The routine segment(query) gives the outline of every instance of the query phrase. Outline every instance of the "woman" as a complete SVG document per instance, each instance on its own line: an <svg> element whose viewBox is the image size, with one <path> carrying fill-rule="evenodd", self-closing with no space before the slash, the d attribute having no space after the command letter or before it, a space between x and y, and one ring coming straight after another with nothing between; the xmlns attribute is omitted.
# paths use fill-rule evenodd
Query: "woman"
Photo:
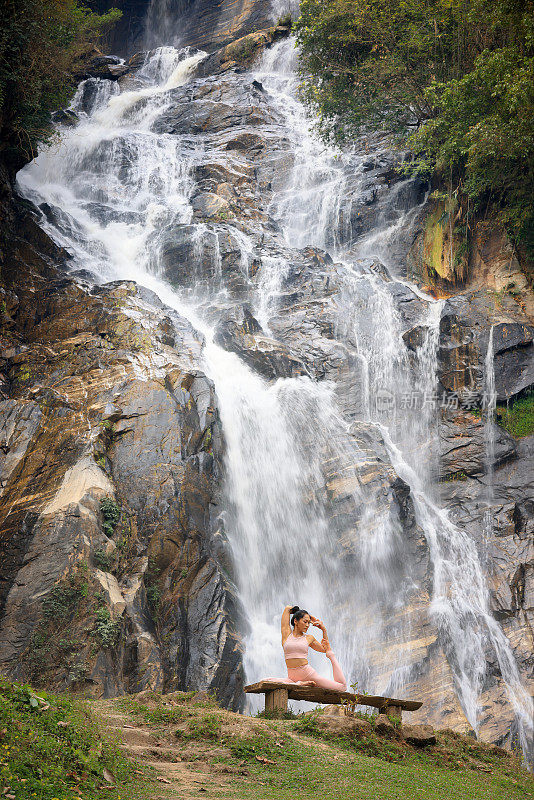
<svg viewBox="0 0 534 800"><path fill-rule="evenodd" d="M297 684L304 686L313 686L340 691L346 691L346 680L330 646L326 629L322 622L297 606L286 606L281 619L282 642L288 673L288 678L283 680L284 683ZM324 653L331 660L333 671L333 680L322 677L308 664L308 646L318 652ZM310 625L316 625L323 633L321 644L312 635L306 634Z"/></svg>

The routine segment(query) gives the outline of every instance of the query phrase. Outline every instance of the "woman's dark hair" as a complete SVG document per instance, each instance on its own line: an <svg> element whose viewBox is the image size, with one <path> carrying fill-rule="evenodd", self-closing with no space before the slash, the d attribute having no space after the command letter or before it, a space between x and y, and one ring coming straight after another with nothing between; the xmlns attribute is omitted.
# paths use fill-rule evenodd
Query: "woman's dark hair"
<svg viewBox="0 0 534 800"><path fill-rule="evenodd" d="M291 625L294 627L296 621L301 620L306 614L310 613L303 609L301 609L297 606L293 606L290 610L290 614L292 615L291 620Z"/></svg>

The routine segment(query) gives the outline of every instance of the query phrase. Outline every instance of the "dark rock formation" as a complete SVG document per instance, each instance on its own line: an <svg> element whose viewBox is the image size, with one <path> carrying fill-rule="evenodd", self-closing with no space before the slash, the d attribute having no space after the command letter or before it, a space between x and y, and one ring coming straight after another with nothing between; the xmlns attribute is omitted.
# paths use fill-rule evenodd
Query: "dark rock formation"
<svg viewBox="0 0 534 800"><path fill-rule="evenodd" d="M164 308L155 296L131 283L110 284L91 291L64 275L64 255L48 240L28 235L35 223L25 217L25 240L12 239L11 271L3 274L10 326L2 337L0 357L5 378L3 399L0 403L2 439L1 530L2 672L16 678L43 681L62 687L81 681L93 686L96 694L110 695L147 688L196 686L215 689L227 706L240 708L242 675L238 628L239 610L233 586L223 525L218 515L221 447L220 428L212 386L194 364L202 343L189 324ZM117 510L114 525L106 521L106 503ZM71 643L69 651L59 656L66 636Z"/></svg>

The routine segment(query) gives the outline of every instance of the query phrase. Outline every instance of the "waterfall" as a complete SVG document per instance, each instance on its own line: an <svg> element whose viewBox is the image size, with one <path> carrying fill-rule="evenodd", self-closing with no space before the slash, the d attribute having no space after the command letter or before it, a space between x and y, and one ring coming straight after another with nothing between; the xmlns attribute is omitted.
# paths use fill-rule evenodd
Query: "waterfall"
<svg viewBox="0 0 534 800"><path fill-rule="evenodd" d="M431 398L423 410L403 401L413 395L435 395L437 378L437 352L442 304L418 293L427 306L426 335L412 357L402 339L402 322L392 289L407 288L403 280L373 272L368 256L379 252L387 263L388 241L408 219L402 211L367 238L356 258L351 250L350 203L345 196L349 172L357 189L363 157L356 152L340 153L317 141L295 93L294 43L291 39L270 48L254 72L289 144L290 174L275 181L268 209L281 234L276 253L261 252L257 277L252 278L250 266L257 241L231 222L196 222L192 208L193 167L221 154L206 136L157 133L153 124L173 103L173 90L188 81L205 55L162 46L148 56L140 72L143 87L109 96L81 115L77 128L63 130L60 145L45 150L19 174L19 187L26 197L49 208L45 230L73 255L73 268L92 271L96 281L133 280L155 292L165 304L187 319L204 336L203 367L215 385L226 444L226 525L236 564L239 593L250 624L244 659L248 681L284 673L278 620L285 604L296 603L328 621L330 638L348 678L367 691L403 691L411 666L407 649L397 645L409 643L412 621L403 613L408 597L418 589L403 562L402 528L390 486L374 484L368 474L372 447L386 449L397 473L410 487L417 520L428 544L433 572L433 595L430 611L452 670L462 708L474 728L478 729L487 647L493 647L525 742L533 726L527 710L532 706L521 684L509 642L489 611L488 591L474 544L436 504L430 494L437 409ZM275 336L275 316L292 255L307 244L329 249L338 259L335 269L341 288L337 302L336 337L341 349L354 351L362 376L345 409L333 382L304 376L268 382L236 355L217 345L214 318L230 301L221 288L222 260L218 232L230 230L241 251L241 272L251 294L253 308L265 334ZM191 226L191 240L197 260L214 259L210 270L215 279L202 287L203 298L185 289L172 289L161 269L161 249L170 226ZM340 541L330 514L335 495L354 512L351 542ZM378 667L373 658L389 637L395 646ZM314 667L328 675L327 665L311 656Z"/></svg>
<svg viewBox="0 0 534 800"><path fill-rule="evenodd" d="M494 491L493 486L495 454L495 436L494 419L496 404L496 398L494 356L494 326L491 325L484 365L483 389L484 436L485 452L485 472L487 484L486 489L486 508L484 516L484 537L486 550L493 534L493 509Z"/></svg>

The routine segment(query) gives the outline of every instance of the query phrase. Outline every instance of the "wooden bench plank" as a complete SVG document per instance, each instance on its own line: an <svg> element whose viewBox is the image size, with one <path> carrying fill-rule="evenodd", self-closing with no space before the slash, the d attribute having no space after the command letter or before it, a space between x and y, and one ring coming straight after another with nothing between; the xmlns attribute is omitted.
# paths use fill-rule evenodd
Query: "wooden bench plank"
<svg viewBox="0 0 534 800"><path fill-rule="evenodd" d="M275 681L268 681L264 680L244 687L245 693L269 694L275 690L282 689L287 691L289 699L328 704L340 704L344 701L351 702L361 705L375 707L379 709L395 708L413 712L422 706L422 702L417 701L403 700L388 697L365 695L330 690L319 687L307 687Z"/></svg>

